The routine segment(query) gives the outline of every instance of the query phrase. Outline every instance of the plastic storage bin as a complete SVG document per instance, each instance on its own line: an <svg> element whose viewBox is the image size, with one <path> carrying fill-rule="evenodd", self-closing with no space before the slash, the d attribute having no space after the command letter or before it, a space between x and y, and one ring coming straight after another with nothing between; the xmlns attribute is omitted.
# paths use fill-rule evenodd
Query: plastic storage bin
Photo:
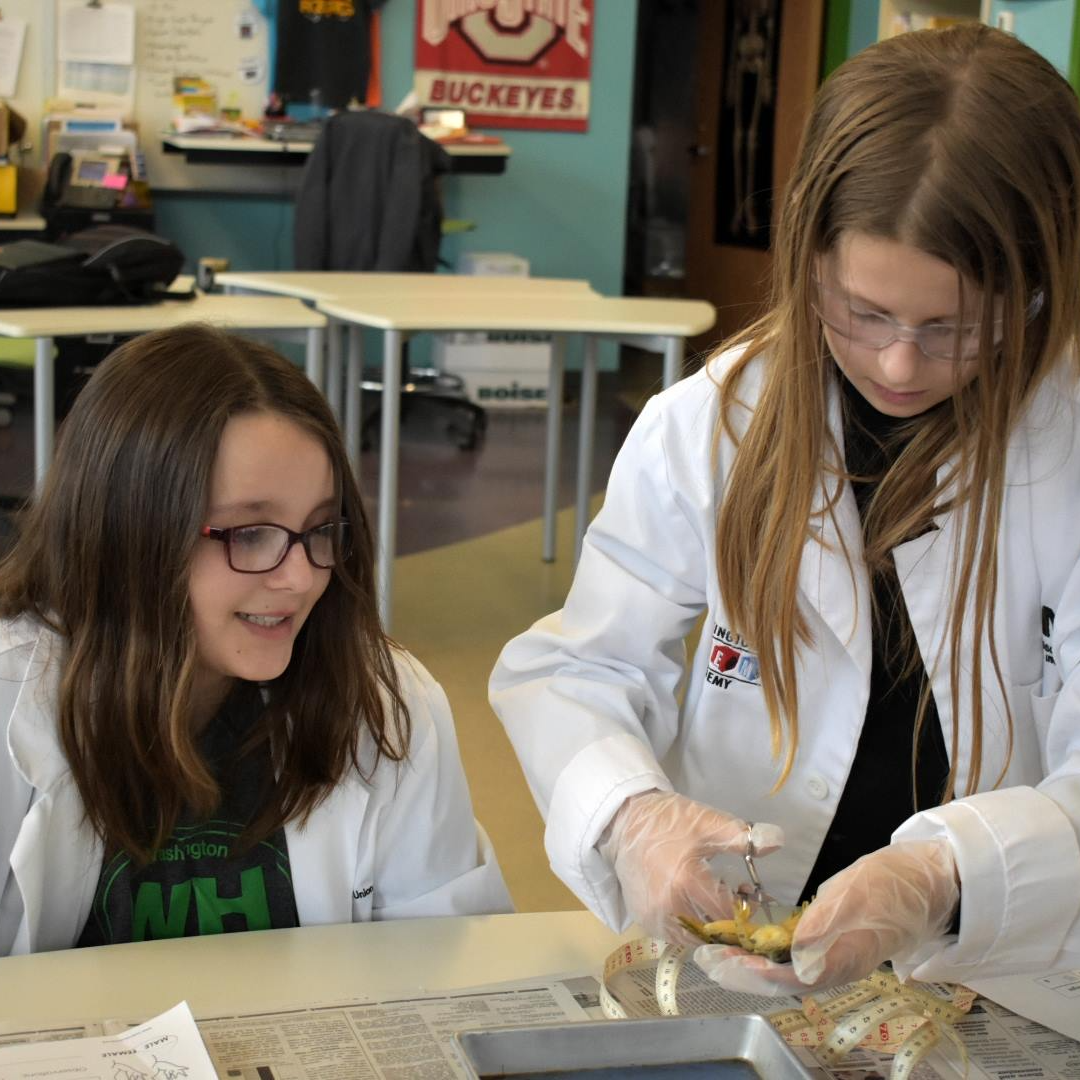
<svg viewBox="0 0 1080 1080"><path fill-rule="evenodd" d="M460 378L470 399L487 408L523 409L545 407L551 357L550 335L536 333L463 332L436 335L432 360L438 369ZM529 264L526 259L509 253L487 252L465 252L457 259L457 273L496 276L529 276Z"/></svg>

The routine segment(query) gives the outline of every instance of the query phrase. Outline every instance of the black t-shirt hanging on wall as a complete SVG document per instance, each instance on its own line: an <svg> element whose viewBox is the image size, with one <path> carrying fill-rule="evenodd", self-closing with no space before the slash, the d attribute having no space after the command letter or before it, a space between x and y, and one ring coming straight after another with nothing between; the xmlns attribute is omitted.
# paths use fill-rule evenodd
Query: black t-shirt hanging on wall
<svg viewBox="0 0 1080 1080"><path fill-rule="evenodd" d="M277 19L277 50L274 89L291 101L316 103L329 108L344 108L353 97L362 103L366 100L371 63L370 13L384 5L385 0L279 0Z"/></svg>

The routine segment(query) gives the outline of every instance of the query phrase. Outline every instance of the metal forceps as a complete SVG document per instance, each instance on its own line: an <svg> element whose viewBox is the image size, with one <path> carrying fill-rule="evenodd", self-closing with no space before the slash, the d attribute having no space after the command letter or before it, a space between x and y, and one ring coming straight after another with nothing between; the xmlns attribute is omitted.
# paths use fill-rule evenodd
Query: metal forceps
<svg viewBox="0 0 1080 1080"><path fill-rule="evenodd" d="M763 911L769 923L774 921L770 903L775 899L765 892L754 862L754 846L752 838L753 823L748 821L747 826L746 846L743 858L751 883L738 886L738 893L755 901Z"/></svg>

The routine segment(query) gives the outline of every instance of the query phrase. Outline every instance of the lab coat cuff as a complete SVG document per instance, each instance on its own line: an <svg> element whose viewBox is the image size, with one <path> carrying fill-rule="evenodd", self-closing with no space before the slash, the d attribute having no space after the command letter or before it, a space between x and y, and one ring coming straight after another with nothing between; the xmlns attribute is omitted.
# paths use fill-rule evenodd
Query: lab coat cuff
<svg viewBox="0 0 1080 1080"><path fill-rule="evenodd" d="M598 840L626 798L653 789L669 791L673 789L648 747L632 735L619 733L589 744L574 756L562 772L555 786L549 808L545 838L545 847L553 870L593 913L614 930L621 931L630 925L614 870L596 848Z"/></svg>
<svg viewBox="0 0 1080 1080"><path fill-rule="evenodd" d="M961 882L962 910L959 937L947 936L934 943L925 943L907 956L893 958L895 970L904 978L957 981L985 972L1040 970L1052 963L1080 909L1080 897L1075 886L1080 850L1072 825L1055 802L1031 787L1016 787L967 797L911 817L893 835L893 840L946 839L951 844Z"/></svg>

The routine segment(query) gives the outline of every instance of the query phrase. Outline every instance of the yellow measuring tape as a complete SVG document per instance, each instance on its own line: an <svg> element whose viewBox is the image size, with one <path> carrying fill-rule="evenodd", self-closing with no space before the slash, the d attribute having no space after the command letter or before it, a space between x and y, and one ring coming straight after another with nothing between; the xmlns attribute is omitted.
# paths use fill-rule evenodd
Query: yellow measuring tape
<svg viewBox="0 0 1080 1080"><path fill-rule="evenodd" d="M948 998L917 985L902 984L893 974L879 970L843 993L829 997L805 996L801 1009L786 1009L768 1017L790 1046L811 1048L826 1065L834 1065L857 1046L893 1055L891 1080L906 1080L929 1051L944 1039L956 1047L967 1070L967 1051L953 1027L968 1011L977 995L964 987L942 987ZM628 942L606 958L599 999L605 1016L621 1020L630 1015L612 986L627 976L643 985L652 974L656 1008L661 1015L678 1015L677 985L682 968L692 956L695 946L671 945L653 938L641 938Z"/></svg>

